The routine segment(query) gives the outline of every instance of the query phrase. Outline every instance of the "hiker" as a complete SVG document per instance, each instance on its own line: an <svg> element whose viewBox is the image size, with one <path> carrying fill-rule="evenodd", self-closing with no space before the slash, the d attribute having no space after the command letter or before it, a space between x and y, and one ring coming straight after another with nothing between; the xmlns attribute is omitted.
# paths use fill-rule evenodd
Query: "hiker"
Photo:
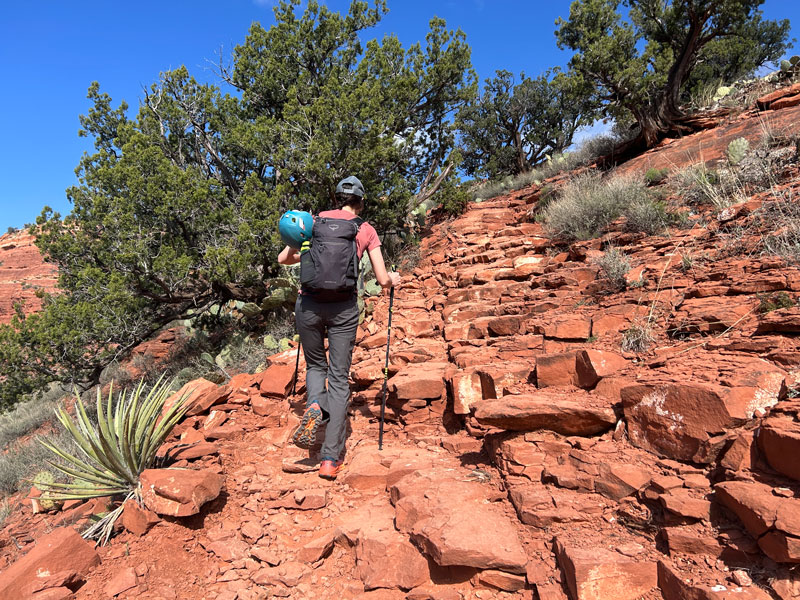
<svg viewBox="0 0 800 600"><path fill-rule="evenodd" d="M306 408L300 424L292 436L293 443L308 449L314 444L316 432L321 425L327 423L325 439L321 451L320 477L334 479L341 468L345 444L347 421L347 407L350 395L349 375L359 318L357 299L357 264L366 250L377 281L384 288L396 287L402 279L397 272L387 272L380 246L380 241L374 227L358 217L364 207L364 187L358 178L349 176L338 183L335 195L338 209L320 212L316 218L310 248L305 243L303 252L287 245L279 255L278 263L288 265L308 260L315 247L322 262L326 265L325 272L327 278L343 277L347 284L339 291L332 292L313 287L307 280L306 261L301 266L301 288L295 308L296 324L306 361ZM321 252L326 243L329 250L335 248L333 261L330 252ZM323 345L327 334L329 357ZM356 255L351 262L349 255L353 253L353 245ZM336 272L349 270L345 276Z"/></svg>

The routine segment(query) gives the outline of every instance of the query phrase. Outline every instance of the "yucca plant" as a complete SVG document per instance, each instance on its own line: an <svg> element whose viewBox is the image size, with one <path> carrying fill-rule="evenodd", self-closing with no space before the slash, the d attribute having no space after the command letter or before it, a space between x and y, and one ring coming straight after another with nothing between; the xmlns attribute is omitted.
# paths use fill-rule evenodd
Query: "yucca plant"
<svg viewBox="0 0 800 600"><path fill-rule="evenodd" d="M78 394L74 418L61 406L56 412L57 418L74 439L83 454L81 459L42 439L42 444L60 458L63 462L48 461L52 467L72 478L68 483L55 482L42 485L43 497L49 500L86 499L109 496L121 501L118 507L100 519L83 533L83 537L97 539L98 543L105 544L111 535L115 521L121 513L126 500L131 499L141 502L140 474L153 465L157 451L172 429L185 415L190 405L185 403L188 392L181 397L162 415L165 402L172 392L171 381L164 381L163 375L145 396L143 379L130 394L126 389L114 400L112 387L105 402L99 388L97 394L97 428L92 423Z"/></svg>

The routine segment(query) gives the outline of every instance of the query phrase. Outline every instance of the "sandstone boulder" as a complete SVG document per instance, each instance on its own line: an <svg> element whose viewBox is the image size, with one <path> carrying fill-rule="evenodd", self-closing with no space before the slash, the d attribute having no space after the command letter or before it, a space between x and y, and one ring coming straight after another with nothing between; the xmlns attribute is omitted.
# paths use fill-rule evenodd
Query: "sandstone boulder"
<svg viewBox="0 0 800 600"><path fill-rule="evenodd" d="M66 588L74 592L83 584L90 569L101 563L100 558L91 543L85 540L74 530L68 527L60 527L39 539L28 553L4 570L0 575L0 598L9 599L30 597L34 592L41 592L50 588Z"/></svg>
<svg viewBox="0 0 800 600"><path fill-rule="evenodd" d="M562 395L544 391L532 394L507 396L494 400L483 400L476 405L475 418L480 424L516 431L533 431L543 429L554 431L566 435L594 435L608 430L613 427L617 419L612 409L586 406L584 404L563 399Z"/></svg>
<svg viewBox="0 0 800 600"><path fill-rule="evenodd" d="M577 548L566 545L556 539L556 552L559 564L564 575L573 600L635 600L645 595L658 585L657 563L629 558L623 555L599 548Z"/></svg>
<svg viewBox="0 0 800 600"><path fill-rule="evenodd" d="M764 553L776 562L800 563L800 499L779 497L772 494L772 488L766 484L750 481L730 481L720 483L715 486L716 500L735 514L742 522L748 531L757 541Z"/></svg>
<svg viewBox="0 0 800 600"><path fill-rule="evenodd" d="M769 465L777 471L800 482L800 459L800 423L785 418L771 418L766 421L761 428L758 435L758 444Z"/></svg>
<svg viewBox="0 0 800 600"><path fill-rule="evenodd" d="M157 514L182 517L197 514L203 505L219 496L222 488L223 480L220 475L210 470L171 469L148 469L141 474L142 496L146 507Z"/></svg>
<svg viewBox="0 0 800 600"><path fill-rule="evenodd" d="M410 542L407 537L394 530L380 530L378 531L366 531L360 536L356 548L356 563L359 576L364 583L365 589L386 588L398 588L407 590L425 583L429 577L428 562Z"/></svg>

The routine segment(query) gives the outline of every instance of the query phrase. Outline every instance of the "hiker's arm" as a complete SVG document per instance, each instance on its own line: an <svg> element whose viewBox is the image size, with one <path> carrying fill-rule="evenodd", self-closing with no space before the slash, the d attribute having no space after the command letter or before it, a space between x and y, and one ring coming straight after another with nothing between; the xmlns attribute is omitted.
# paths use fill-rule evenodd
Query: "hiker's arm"
<svg viewBox="0 0 800 600"><path fill-rule="evenodd" d="M289 265L296 264L300 262L300 251L289 246L287 246L279 253L278 260L279 264L285 265Z"/></svg>
<svg viewBox="0 0 800 600"><path fill-rule="evenodd" d="M385 288L397 286L401 280L399 273L393 272L389 273L386 268L380 246L378 246L368 251L368 255L378 284Z"/></svg>

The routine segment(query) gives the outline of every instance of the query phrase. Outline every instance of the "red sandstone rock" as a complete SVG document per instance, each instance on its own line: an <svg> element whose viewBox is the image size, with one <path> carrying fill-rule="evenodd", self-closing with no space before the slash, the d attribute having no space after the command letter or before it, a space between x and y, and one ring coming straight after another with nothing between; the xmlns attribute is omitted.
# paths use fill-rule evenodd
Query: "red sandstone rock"
<svg viewBox="0 0 800 600"><path fill-rule="evenodd" d="M396 525L401 531L410 533L413 540L440 566L466 566L484 569L493 568L515 573L524 573L527 558L518 537L515 525L499 510L487 502L486 489L476 482L454 481L451 474L435 468L424 471L417 471L402 478L390 488L391 496L396 509Z"/></svg>
<svg viewBox="0 0 800 600"><path fill-rule="evenodd" d="M453 410L455 414L463 415L470 414L472 407L483 399L483 395L480 375L475 369L471 369L455 373L451 380L453 395Z"/></svg>
<svg viewBox="0 0 800 600"><path fill-rule="evenodd" d="M49 293L54 292L58 275L55 266L44 261L34 242L34 237L25 231L0 236L0 324L5 324L11 321L14 314L13 304L22 303L24 314L32 314L41 308L42 300L35 295L37 288Z"/></svg>
<svg viewBox="0 0 800 600"><path fill-rule="evenodd" d="M587 407L577 402L563 400L560 394L542 391L534 394L507 396L494 400L483 400L476 405L475 418L479 423L508 430L527 431L545 429L568 435L593 435L610 429L616 422L616 417L610 408L597 408Z"/></svg>
<svg viewBox="0 0 800 600"><path fill-rule="evenodd" d="M211 470L159 469L148 469L141 474L142 496L146 507L157 514L173 516L186 516L197 514L205 503L215 499L220 493L223 481L221 476Z"/></svg>
<svg viewBox="0 0 800 600"><path fill-rule="evenodd" d="M782 418L771 418L764 423L758 435L758 444L767 461L775 470L796 480L800 480L800 427L800 423Z"/></svg>
<svg viewBox="0 0 800 600"><path fill-rule="evenodd" d="M259 374L256 380L259 389L262 395L273 398L285 398L289 392L294 378L295 369L293 365L272 364Z"/></svg>
<svg viewBox="0 0 800 600"><path fill-rule="evenodd" d="M425 362L427 363L410 364L388 381L389 391L394 393L399 400L432 399L439 399L444 392L445 369L448 363L441 363Z"/></svg>
<svg viewBox="0 0 800 600"><path fill-rule="evenodd" d="M72 582L70 586L74 590L81 585L90 569L100 563L100 558L90 542L86 541L74 529L62 527L54 530L37 541L36 545L23 557L4 570L0 576L0 598L23 598L22 590L36 584L37 580L49 577L53 574L59 574L59 580ZM60 583L54 587L64 587Z"/></svg>
<svg viewBox="0 0 800 600"><path fill-rule="evenodd" d="M228 386L219 386L207 380L201 378L186 383L181 389L166 400L164 406L164 413L168 409L181 398L185 396L184 403L191 406L187 413L187 416L199 415L205 412L215 404L220 404L224 402L230 394L231 390Z"/></svg>
<svg viewBox="0 0 800 600"><path fill-rule="evenodd" d="M105 585L104 590L107 596L114 597L137 586L137 577L135 571L132 567L126 567L117 572L109 582Z"/></svg>
<svg viewBox="0 0 800 600"><path fill-rule="evenodd" d="M576 367L579 387L588 388L593 387L603 378L613 374L625 367L629 363L624 358L614 353L595 350L582 350L577 353L576 360Z"/></svg>
<svg viewBox="0 0 800 600"><path fill-rule="evenodd" d="M398 588L407 590L420 585L427 581L429 576L427 561L405 536L393 530L367 531L360 537L356 550L356 564L359 575L364 584L365 589L386 588Z"/></svg>
<svg viewBox="0 0 800 600"><path fill-rule="evenodd" d="M683 527L665 527L661 531L669 549L670 557L677 553L704 556L717 557L722 553L722 548L716 539L701 534L693 530Z"/></svg>
<svg viewBox="0 0 800 600"><path fill-rule="evenodd" d="M784 389L785 372L764 361L753 359L741 366L750 370L737 374L738 380L729 381L735 385L723 386L700 382L670 382L632 385L622 389L621 393L630 439L637 446L657 452L674 459L708 462L714 459L703 448L711 441L711 434L721 434L727 429L743 424L776 404Z"/></svg>
<svg viewBox="0 0 800 600"><path fill-rule="evenodd" d="M524 589L526 584L526 577L492 569L480 571L472 579L473 584L479 587L485 587L497 589L509 592L515 592Z"/></svg>
<svg viewBox="0 0 800 600"><path fill-rule="evenodd" d="M650 473L646 470L633 465L615 464L608 465L604 464L600 470L600 475L595 481L595 490L602 495L617 501L633 494L648 485L651 479Z"/></svg>
<svg viewBox="0 0 800 600"><path fill-rule="evenodd" d="M127 500L121 518L121 523L126 530L137 536L142 536L161 519L153 512L141 506L134 500Z"/></svg>
<svg viewBox="0 0 800 600"><path fill-rule="evenodd" d="M800 499L790 498L781 498L773 495L770 486L756 482L730 481L715 485L716 500L736 514L750 534L756 538L761 549L771 558L777 562L800 563Z"/></svg>
<svg viewBox="0 0 800 600"><path fill-rule="evenodd" d="M575 351L565 353L541 355L536 358L536 380L539 387L578 385L578 380Z"/></svg>
<svg viewBox="0 0 800 600"><path fill-rule="evenodd" d="M599 548L577 548L565 545L560 540L556 540L556 553L573 600L634 600L644 595L657 586L657 566L655 562L636 560Z"/></svg>
<svg viewBox="0 0 800 600"><path fill-rule="evenodd" d="M773 107L774 102L788 96L794 96L800 93L800 83L796 83L792 85L780 88L772 92L760 97L756 100L756 104L760 110L767 110Z"/></svg>

